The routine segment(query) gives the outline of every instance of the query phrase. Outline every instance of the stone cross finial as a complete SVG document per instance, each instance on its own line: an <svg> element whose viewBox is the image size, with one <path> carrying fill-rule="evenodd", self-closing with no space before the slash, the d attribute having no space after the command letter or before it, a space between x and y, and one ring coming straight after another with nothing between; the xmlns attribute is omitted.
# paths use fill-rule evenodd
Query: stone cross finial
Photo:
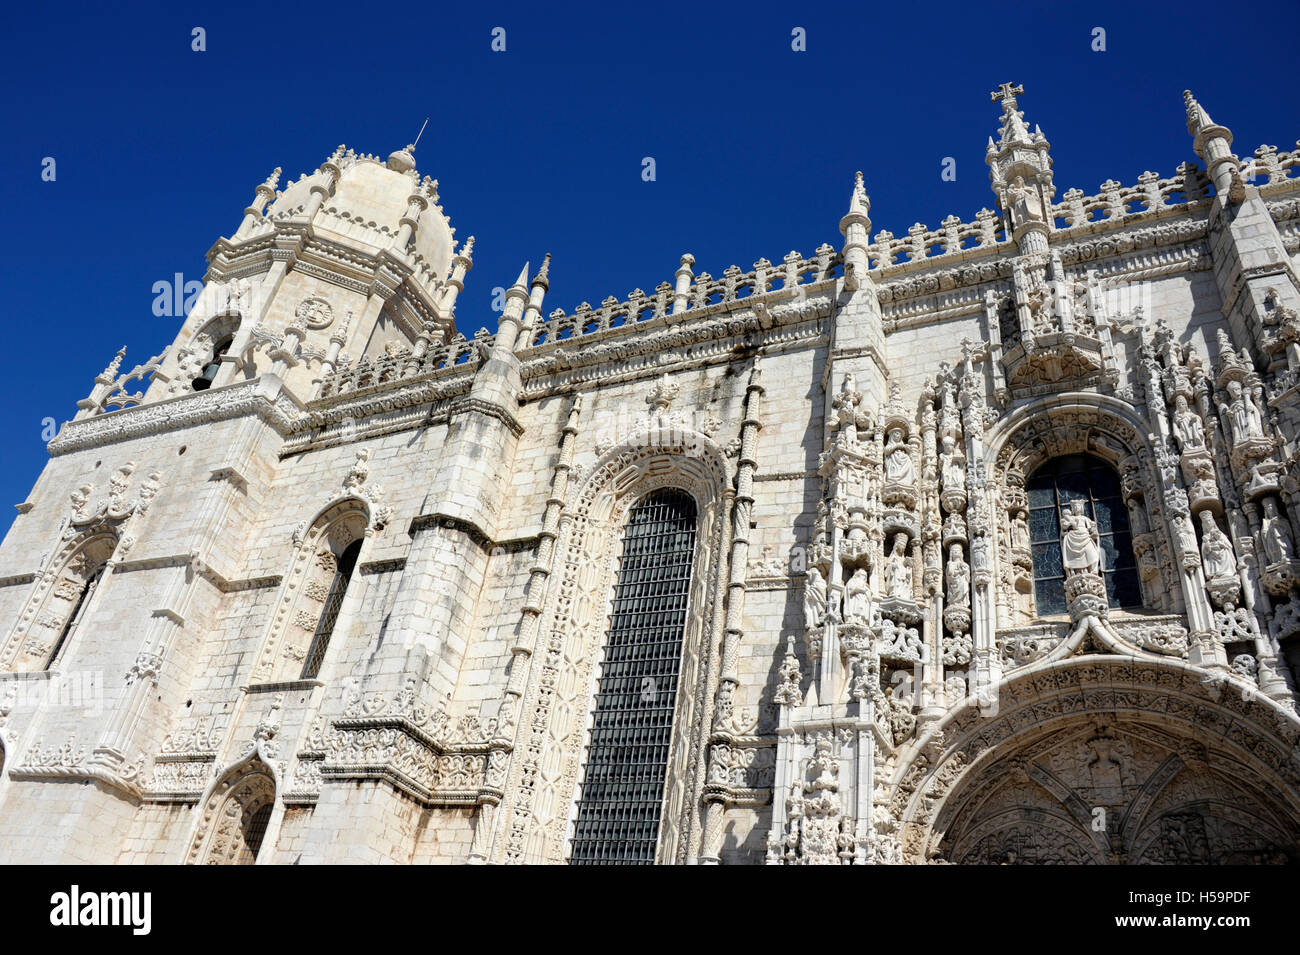
<svg viewBox="0 0 1300 955"><path fill-rule="evenodd" d="M1013 109L1016 103L1015 96L1024 93L1024 87L1010 83L1002 83L997 91L991 92L991 100L995 101L1003 100L1010 101L1003 105Z"/></svg>

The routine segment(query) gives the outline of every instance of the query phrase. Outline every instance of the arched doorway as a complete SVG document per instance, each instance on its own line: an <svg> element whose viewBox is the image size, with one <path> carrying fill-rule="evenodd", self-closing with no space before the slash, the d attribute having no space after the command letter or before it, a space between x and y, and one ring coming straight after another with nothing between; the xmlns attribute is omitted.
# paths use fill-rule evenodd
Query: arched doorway
<svg viewBox="0 0 1300 955"><path fill-rule="evenodd" d="M914 862L926 859L965 864L1246 864L1300 862L1300 758L1295 754L1300 724L1257 693L1207 684L1201 673L1183 663L1153 663L1104 657L1083 657L1037 669L1000 687L996 715L981 717L977 709L962 711L945 724L942 754L919 755L904 773L895 805L902 810L906 852Z"/></svg>

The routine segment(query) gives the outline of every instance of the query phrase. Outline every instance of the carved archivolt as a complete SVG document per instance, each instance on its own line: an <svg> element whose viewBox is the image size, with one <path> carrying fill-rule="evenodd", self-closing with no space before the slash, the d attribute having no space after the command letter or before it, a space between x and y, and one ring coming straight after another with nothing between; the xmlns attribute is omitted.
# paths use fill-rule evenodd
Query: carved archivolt
<svg viewBox="0 0 1300 955"><path fill-rule="evenodd" d="M904 861L1001 862L1222 862L1273 861L1294 855L1300 840L1300 762L1296 752L1300 721L1246 684L1207 682L1204 672L1179 662L1151 662L1095 657L1036 666L999 686L993 713L969 705L946 718L900 758L889 809L902 827Z"/></svg>
<svg viewBox="0 0 1300 955"><path fill-rule="evenodd" d="M563 862L567 829L577 796L584 740L594 700L595 669L609 612L621 536L631 508L643 495L665 486L683 489L696 500L699 524L695 571L690 595L674 735L659 845L659 861L682 861L699 845L698 816L716 643L720 639L724 541L727 524L727 468L725 454L710 438L665 417L656 417L649 426L603 454L571 497L562 531L557 585L549 593L527 696L523 703L503 822L495 852L503 862Z"/></svg>
<svg viewBox="0 0 1300 955"><path fill-rule="evenodd" d="M255 861L256 849L247 843L256 816L274 803L276 788L275 778L271 769L255 752L230 770L212 789L198 807L200 815L186 861L190 864L225 865L249 865Z"/></svg>

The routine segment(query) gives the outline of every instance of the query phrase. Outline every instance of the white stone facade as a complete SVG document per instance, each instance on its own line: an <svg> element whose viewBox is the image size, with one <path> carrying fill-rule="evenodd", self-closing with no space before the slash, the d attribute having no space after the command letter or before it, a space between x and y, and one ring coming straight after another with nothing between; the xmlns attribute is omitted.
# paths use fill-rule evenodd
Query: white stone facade
<svg viewBox="0 0 1300 955"><path fill-rule="evenodd" d="M496 334L456 335L454 305L472 263L473 238L459 244L409 146L384 161L340 147L319 169L278 190L279 170L259 188L236 234L213 245L204 292L164 353L124 374L118 355L49 446L51 457L0 549L0 862L114 863L564 863L569 856L623 535L632 507L658 488L684 489L697 507L695 547L655 856L662 863L1300 862L1300 730L1293 679L1300 670L1300 175L1300 149L1235 156L1230 133L1187 94L1188 127L1203 164L1057 196L1047 139L1028 127L1009 83L988 158L997 209L873 237L860 174L835 247L708 275L685 255L672 283L544 317L549 261L511 286ZM1130 537L1062 505L1057 544L1043 543L1026 487L1046 464L1067 458L1114 470ZM1111 606L1127 545L1141 605ZM1063 557L1061 607L1040 604L1053 553Z"/></svg>

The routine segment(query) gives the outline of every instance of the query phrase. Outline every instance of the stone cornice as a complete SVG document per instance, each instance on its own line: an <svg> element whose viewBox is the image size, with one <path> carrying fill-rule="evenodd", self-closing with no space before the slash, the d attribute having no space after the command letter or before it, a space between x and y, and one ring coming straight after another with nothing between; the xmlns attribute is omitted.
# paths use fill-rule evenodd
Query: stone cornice
<svg viewBox="0 0 1300 955"><path fill-rule="evenodd" d="M76 421L67 422L47 447L53 457L77 451L254 414L282 436L290 434L303 414L303 406L283 388L279 378L271 374L253 380L131 407Z"/></svg>

